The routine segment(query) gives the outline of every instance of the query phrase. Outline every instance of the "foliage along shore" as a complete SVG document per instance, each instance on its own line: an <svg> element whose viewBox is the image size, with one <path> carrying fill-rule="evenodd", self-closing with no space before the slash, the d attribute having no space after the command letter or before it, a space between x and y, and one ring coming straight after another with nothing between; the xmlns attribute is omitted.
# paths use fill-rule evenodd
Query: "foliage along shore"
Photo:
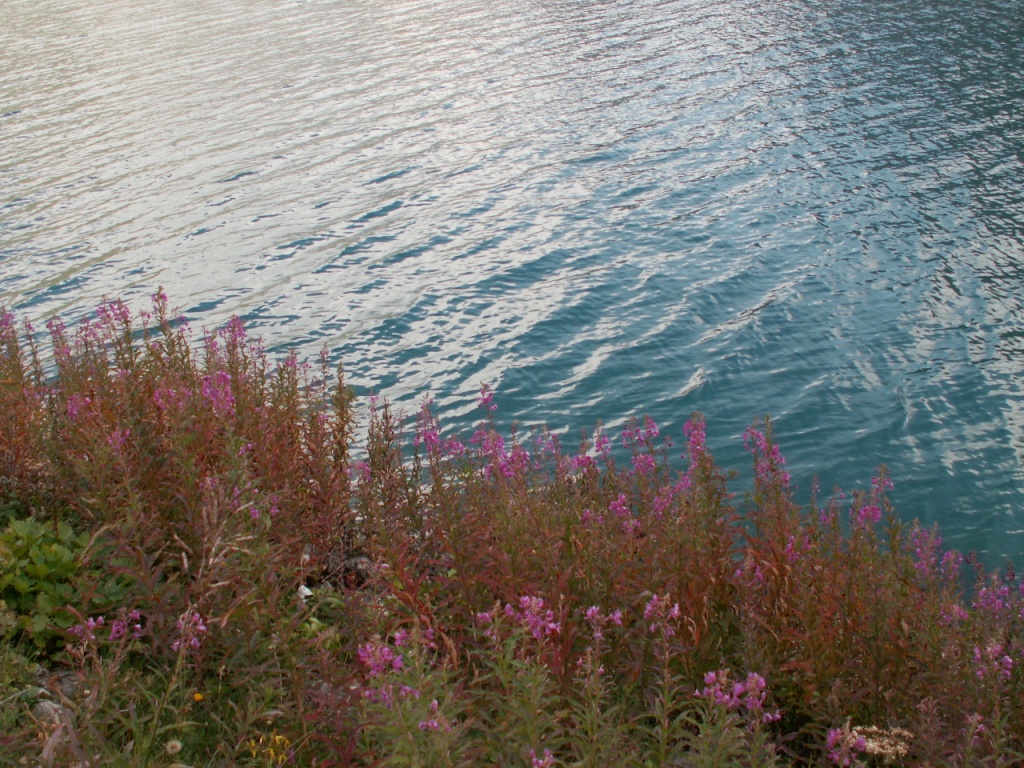
<svg viewBox="0 0 1024 768"><path fill-rule="evenodd" d="M445 436L428 401L409 423L371 397L364 452L355 457L354 397L341 376L288 357L274 366L238 319L196 343L159 292L150 311L135 317L122 302L107 302L71 333L57 320L47 323L54 372L45 372L34 329L0 313L0 765L155 766L714 766L841 765L1004 766L1019 764L1024 743L1023 589L1011 571L991 575L941 547L937 532L900 521L888 503L886 474L845 501L799 509L769 424L754 425L745 436L754 466L754 491L735 500L707 448L700 416L686 424L681 472L669 462L678 455L650 419L636 420L612 439L598 430L567 451L550 432L498 434L493 393L482 387L480 426L468 441Z"/></svg>

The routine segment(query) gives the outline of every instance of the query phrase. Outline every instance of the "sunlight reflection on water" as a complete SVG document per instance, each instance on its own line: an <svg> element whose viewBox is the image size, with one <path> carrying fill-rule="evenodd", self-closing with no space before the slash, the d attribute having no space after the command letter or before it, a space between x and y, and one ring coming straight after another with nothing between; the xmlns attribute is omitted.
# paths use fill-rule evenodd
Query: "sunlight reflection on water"
<svg viewBox="0 0 1024 768"><path fill-rule="evenodd" d="M363 390L373 386L411 410L428 389L456 428L469 426L480 380L496 386L503 418L548 423L574 436L600 418L612 425L645 410L676 436L691 410L706 412L712 446L727 466L746 466L739 437L751 419L770 412L804 498L816 471L824 489L866 483L878 462L891 465L900 510L941 524L949 544L986 552L991 562L1019 552L1024 475L1024 407L1020 388L1024 331L1023 16L1020 3L798 2L635 0L615 3L355 2L209 2L7 0L0 28L0 302L35 318L82 313L106 294L141 303L159 285L201 324L216 325L239 313L275 347L297 346L311 359L325 345Z"/></svg>

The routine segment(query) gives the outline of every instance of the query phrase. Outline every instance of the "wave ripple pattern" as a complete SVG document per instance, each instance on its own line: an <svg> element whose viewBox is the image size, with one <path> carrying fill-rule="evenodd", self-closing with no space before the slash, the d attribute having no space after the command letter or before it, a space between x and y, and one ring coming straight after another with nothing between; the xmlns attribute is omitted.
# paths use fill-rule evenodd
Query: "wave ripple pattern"
<svg viewBox="0 0 1024 768"><path fill-rule="evenodd" d="M1024 474L1024 7L1021 2L713 0L430 0L4 0L0 13L0 303L35 318L82 313L104 296L123 296L140 306L158 284L198 322L212 327L239 313L272 345L346 360L355 384L383 392L411 410L427 390L458 427L469 428L480 381L496 386L504 420L546 421L569 441L601 417L611 427L644 410L674 434L692 410L705 411L720 460L742 466L741 433L753 418L769 412L805 498L816 471L823 489L866 482L879 462L890 464L901 512L941 523L948 544L998 558L1022 552Z"/></svg>

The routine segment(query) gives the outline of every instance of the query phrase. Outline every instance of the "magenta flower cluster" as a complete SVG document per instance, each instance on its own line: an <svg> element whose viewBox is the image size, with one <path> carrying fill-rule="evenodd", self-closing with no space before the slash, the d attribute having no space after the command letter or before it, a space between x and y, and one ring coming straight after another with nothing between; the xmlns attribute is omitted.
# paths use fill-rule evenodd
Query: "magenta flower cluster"
<svg viewBox="0 0 1024 768"><path fill-rule="evenodd" d="M621 432L622 446L628 450L645 446L649 446L660 436L660 430L656 422L648 416L645 416L643 426L639 425L636 420L632 420Z"/></svg>
<svg viewBox="0 0 1024 768"><path fill-rule="evenodd" d="M85 395L73 394L68 398L66 406L68 419L72 422L76 422L82 412L88 408L92 402L91 398Z"/></svg>
<svg viewBox="0 0 1024 768"><path fill-rule="evenodd" d="M894 482L885 474L873 477L871 481L874 491L881 493L888 490L892 490L894 487Z"/></svg>
<svg viewBox="0 0 1024 768"><path fill-rule="evenodd" d="M639 454L633 457L632 462L634 473L638 475L645 475L654 474L656 467L656 460L654 456L649 454Z"/></svg>
<svg viewBox="0 0 1024 768"><path fill-rule="evenodd" d="M131 432L126 428L121 430L115 430L108 435L107 442L108 446L116 453L121 453L126 448Z"/></svg>
<svg viewBox="0 0 1024 768"><path fill-rule="evenodd" d="M572 456L570 460L570 467L575 472L579 472L584 474L597 468L597 463L592 457L585 453L579 453Z"/></svg>
<svg viewBox="0 0 1024 768"><path fill-rule="evenodd" d="M998 622L1002 620L1012 611L1012 600L1010 587L1006 584L981 587L972 603L972 608L987 615ZM1021 591L1024 592L1024 583L1021 583Z"/></svg>
<svg viewBox="0 0 1024 768"><path fill-rule="evenodd" d="M180 410L182 409L192 396L191 391L187 388L176 389L172 388L157 388L153 394L153 401L158 410L162 412Z"/></svg>
<svg viewBox="0 0 1024 768"><path fill-rule="evenodd" d="M99 305L96 310L96 314L98 319L105 324L115 324L128 325L131 321L131 313L129 307L122 301L116 300L114 301L106 302Z"/></svg>
<svg viewBox="0 0 1024 768"><path fill-rule="evenodd" d="M880 522L882 515L882 509L876 505L863 505L855 510L854 525L858 528L864 529L869 528Z"/></svg>
<svg viewBox="0 0 1024 768"><path fill-rule="evenodd" d="M668 595L660 597L655 593L645 606L644 619L649 622L648 631L652 633L660 632L663 639L671 639L675 634L675 626L681 615L681 610L678 603L672 603Z"/></svg>
<svg viewBox="0 0 1024 768"><path fill-rule="evenodd" d="M519 606L518 610L507 604L504 610L506 616L526 628L533 637L538 640L559 634L561 627L560 623L555 621L554 611L546 607L543 598L532 596L522 596L519 600Z"/></svg>
<svg viewBox="0 0 1024 768"><path fill-rule="evenodd" d="M518 608L510 604L506 604L503 610L505 617L515 624L522 627L538 641L560 634L561 623L556 621L554 611L546 607L544 599L540 597L523 595L519 598ZM495 618L493 612L482 612L477 614L477 621L483 626L487 627L485 634L489 637L495 638L494 629L492 625Z"/></svg>
<svg viewBox="0 0 1024 768"><path fill-rule="evenodd" d="M774 443L769 444L767 435L762 431L750 426L744 434L744 440L747 450L754 456L756 479L762 483L770 483L777 479L783 487L788 486L790 479L790 474L784 470L785 460L778 445Z"/></svg>
<svg viewBox="0 0 1024 768"><path fill-rule="evenodd" d="M743 681L731 681L728 669L707 672L704 677L705 688L695 691L695 696L711 701L731 711L743 711L752 716L756 722L770 723L778 721L782 717L778 711L770 712L765 710L767 695L767 683L760 674L751 671Z"/></svg>
<svg viewBox="0 0 1024 768"><path fill-rule="evenodd" d="M364 699L380 703L389 709L398 700L418 700L422 694L417 688L392 680L390 675L402 672L405 668L404 656L396 649L407 644L414 637L404 629L399 629L394 636L394 648L381 640L374 640L359 646L357 650L357 658L360 664L366 668L368 677L375 680L374 684L363 689L361 695ZM420 730L439 730L440 726L436 719L419 723ZM424 635L424 647L437 649L432 641ZM432 712L437 712L437 704L435 700L432 704Z"/></svg>
<svg viewBox="0 0 1024 768"><path fill-rule="evenodd" d="M938 554L941 550L942 540L937 532L920 528L916 528L911 535L911 545L914 550L915 558L915 568L920 576L928 579L936 573L939 561Z"/></svg>
<svg viewBox="0 0 1024 768"><path fill-rule="evenodd" d="M652 513L659 517L671 510L677 499L683 497L691 487L691 478L684 476L678 482L673 485L663 485L658 490L652 505Z"/></svg>
<svg viewBox="0 0 1024 768"><path fill-rule="evenodd" d="M531 763L531 768L551 768L555 763L555 759L553 754L550 749L545 749L542 757L537 756L536 752L531 749L530 751Z"/></svg>
<svg viewBox="0 0 1024 768"><path fill-rule="evenodd" d="M91 617L86 621L70 628L69 632L88 642L97 642L97 633L107 629L107 641L116 642L127 636L130 630L132 639L138 639L142 633L141 617L139 612L134 610L116 619L111 620L108 625L104 616Z"/></svg>
<svg viewBox="0 0 1024 768"><path fill-rule="evenodd" d="M231 388L231 377L226 371L217 371L213 375L204 377L202 384L202 394L211 404L215 412L222 416L232 413L235 407L235 400Z"/></svg>
<svg viewBox="0 0 1024 768"><path fill-rule="evenodd" d="M462 442L455 438L441 439L438 420L431 410L433 399L426 395L417 417L416 431L414 437L414 447L418 448L422 445L431 455L442 455L452 457L460 457L464 455L466 450Z"/></svg>
<svg viewBox="0 0 1024 768"><path fill-rule="evenodd" d="M370 678L381 676L389 671L399 672L403 667L404 663L402 655L394 650L388 644L378 641L373 641L360 646L357 651L357 657L360 663L366 667Z"/></svg>
<svg viewBox="0 0 1024 768"><path fill-rule="evenodd" d="M625 518L632 515L632 510L630 502L626 494L620 493L617 498L610 503L609 508L611 512L620 518Z"/></svg>
<svg viewBox="0 0 1024 768"><path fill-rule="evenodd" d="M590 626L593 638L595 642L600 641L604 636L603 632L604 628L611 624L618 626L622 626L622 614L621 610L616 610L610 614L606 615L602 614L601 609L595 605L587 609L584 615L587 622Z"/></svg>
<svg viewBox="0 0 1024 768"><path fill-rule="evenodd" d="M429 719L419 722L418 727L420 730L429 731L451 730L451 726L438 719L439 713L439 703L437 699L431 700L430 709L431 716Z"/></svg>
<svg viewBox="0 0 1024 768"><path fill-rule="evenodd" d="M493 392L487 384L481 384L480 391L480 396L478 400L478 406L490 413L497 410L497 406L494 401L494 396Z"/></svg>
<svg viewBox="0 0 1024 768"><path fill-rule="evenodd" d="M130 629L133 638L138 639L142 633L141 617L139 611L133 610L121 618L111 621L109 639L112 641L116 641L127 635Z"/></svg>
<svg viewBox="0 0 1024 768"><path fill-rule="evenodd" d="M849 728L838 728L829 730L826 739L827 758L835 765L845 767L859 764L856 755L865 751L867 746L866 741L863 736L849 732Z"/></svg>
<svg viewBox="0 0 1024 768"><path fill-rule="evenodd" d="M191 609L176 621L176 627L179 637L172 642L172 650L177 651L182 648L197 650L201 647L201 639L208 629L200 613Z"/></svg>
<svg viewBox="0 0 1024 768"><path fill-rule="evenodd" d="M687 476L691 483L694 483L702 470L701 467L711 464L711 457L706 444L706 429L703 420L694 418L687 421L684 427L684 434L688 441L689 464ZM681 458L687 458L687 454L683 453Z"/></svg>
<svg viewBox="0 0 1024 768"><path fill-rule="evenodd" d="M975 645L973 652L973 657L976 676L982 680L994 677L1009 680L1012 675L1014 664L1013 658L1005 652L1005 646L996 642L984 648Z"/></svg>
<svg viewBox="0 0 1024 768"><path fill-rule="evenodd" d="M497 432L482 427L476 431L470 441L473 445L478 445L481 453L491 461L490 465L484 467L484 475L490 477L493 468L497 469L498 474L506 478L511 478L523 475L530 468L530 454L521 446L514 443L511 452L505 450L505 441Z"/></svg>

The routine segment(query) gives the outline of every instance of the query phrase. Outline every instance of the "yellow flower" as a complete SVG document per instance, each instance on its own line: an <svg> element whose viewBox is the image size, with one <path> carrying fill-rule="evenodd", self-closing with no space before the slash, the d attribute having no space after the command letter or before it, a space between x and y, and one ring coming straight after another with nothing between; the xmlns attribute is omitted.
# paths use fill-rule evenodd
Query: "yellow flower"
<svg viewBox="0 0 1024 768"><path fill-rule="evenodd" d="M196 703L201 702L205 699L203 694L199 692L195 692L193 695L193 699Z"/></svg>
<svg viewBox="0 0 1024 768"><path fill-rule="evenodd" d="M260 735L258 741L254 739L248 740L247 746L253 757L261 756L272 765L283 766L291 757L290 747L291 743L287 737L274 731L268 738L264 733Z"/></svg>

